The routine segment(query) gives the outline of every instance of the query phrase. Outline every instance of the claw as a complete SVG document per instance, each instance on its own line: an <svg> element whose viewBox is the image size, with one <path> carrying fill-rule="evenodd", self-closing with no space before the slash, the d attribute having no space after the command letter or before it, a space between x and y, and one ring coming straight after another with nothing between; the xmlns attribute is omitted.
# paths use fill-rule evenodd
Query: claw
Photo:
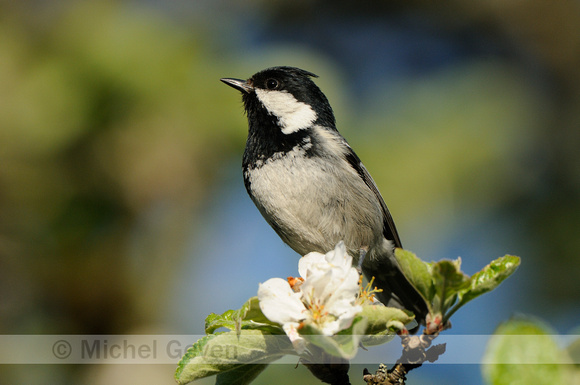
<svg viewBox="0 0 580 385"><path fill-rule="evenodd" d="M362 265L364 261L367 251L365 248L360 248L359 253L359 258L357 266L357 270L359 274L362 274Z"/></svg>

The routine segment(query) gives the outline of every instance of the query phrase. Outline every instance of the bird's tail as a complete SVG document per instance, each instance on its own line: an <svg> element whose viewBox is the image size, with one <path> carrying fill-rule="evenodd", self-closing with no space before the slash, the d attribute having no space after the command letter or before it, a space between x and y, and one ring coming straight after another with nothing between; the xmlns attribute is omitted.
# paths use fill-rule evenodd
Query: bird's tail
<svg viewBox="0 0 580 385"><path fill-rule="evenodd" d="M425 325L428 308L424 299L414 287L407 279L401 270L392 252L381 255L377 258L365 258L362 267L363 272L368 281L374 277L373 285L383 291L376 294L378 299L385 305L408 310L414 313L416 321L421 325Z"/></svg>

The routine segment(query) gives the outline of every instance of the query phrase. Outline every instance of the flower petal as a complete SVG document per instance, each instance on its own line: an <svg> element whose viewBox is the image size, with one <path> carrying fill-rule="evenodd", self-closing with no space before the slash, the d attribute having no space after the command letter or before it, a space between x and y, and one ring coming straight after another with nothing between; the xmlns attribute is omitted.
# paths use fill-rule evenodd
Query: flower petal
<svg viewBox="0 0 580 385"><path fill-rule="evenodd" d="M283 325L283 329L289 338L294 348L298 354L303 354L306 350L306 342L303 337L300 336L298 332L299 323L291 322Z"/></svg>
<svg viewBox="0 0 580 385"><path fill-rule="evenodd" d="M331 336L350 327L357 314L362 311L362 307L358 305L356 299L359 292L359 274L352 264L352 258L347 252L344 242L340 241L333 250L325 254L314 252L307 254L299 260L299 272L303 280L301 285L296 285L293 290L287 281L280 278L273 278L260 285L258 292L260 307L265 316L272 321L281 324L296 350L300 353L306 350L307 342L300 336L299 329L300 325L310 325L320 330L324 335Z"/></svg>
<svg viewBox="0 0 580 385"><path fill-rule="evenodd" d="M344 270L348 270L352 265L352 258L347 253L346 247L343 241L340 241L335 247L335 249L326 253L325 258L330 265L339 267Z"/></svg>
<svg viewBox="0 0 580 385"><path fill-rule="evenodd" d="M272 278L260 285L258 291L258 296L260 307L264 315L270 320L283 325L289 322L298 322L306 318L305 307L301 299L301 293L295 293L290 286L287 281L280 278Z"/></svg>
<svg viewBox="0 0 580 385"><path fill-rule="evenodd" d="M300 258L298 268L299 273L301 277L306 278L311 274L314 274L322 269L324 269L328 262L325 259L325 255L317 252L311 252Z"/></svg>
<svg viewBox="0 0 580 385"><path fill-rule="evenodd" d="M356 300L356 296L359 292L360 289L359 284L359 274L356 268L351 267L351 268L344 272L340 276L335 272L333 284L334 288L332 294L333 301L334 300L345 298L353 301L353 305Z"/></svg>

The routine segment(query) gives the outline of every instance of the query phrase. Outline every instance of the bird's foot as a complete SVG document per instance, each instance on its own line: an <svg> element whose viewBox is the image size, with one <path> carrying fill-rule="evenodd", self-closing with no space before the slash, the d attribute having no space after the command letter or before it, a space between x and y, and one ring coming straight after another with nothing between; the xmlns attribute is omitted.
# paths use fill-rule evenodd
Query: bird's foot
<svg viewBox="0 0 580 385"><path fill-rule="evenodd" d="M359 258L357 266L357 269L358 273L362 275L362 266L368 250L365 248L360 248L359 253Z"/></svg>

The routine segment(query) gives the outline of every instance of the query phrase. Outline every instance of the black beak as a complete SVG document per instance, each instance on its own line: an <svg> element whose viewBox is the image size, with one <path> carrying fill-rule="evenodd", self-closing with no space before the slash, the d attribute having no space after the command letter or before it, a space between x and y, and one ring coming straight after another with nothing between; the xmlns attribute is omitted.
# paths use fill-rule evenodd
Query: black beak
<svg viewBox="0 0 580 385"><path fill-rule="evenodd" d="M221 81L226 84L242 92L250 93L254 88L245 80L230 78L222 78Z"/></svg>

